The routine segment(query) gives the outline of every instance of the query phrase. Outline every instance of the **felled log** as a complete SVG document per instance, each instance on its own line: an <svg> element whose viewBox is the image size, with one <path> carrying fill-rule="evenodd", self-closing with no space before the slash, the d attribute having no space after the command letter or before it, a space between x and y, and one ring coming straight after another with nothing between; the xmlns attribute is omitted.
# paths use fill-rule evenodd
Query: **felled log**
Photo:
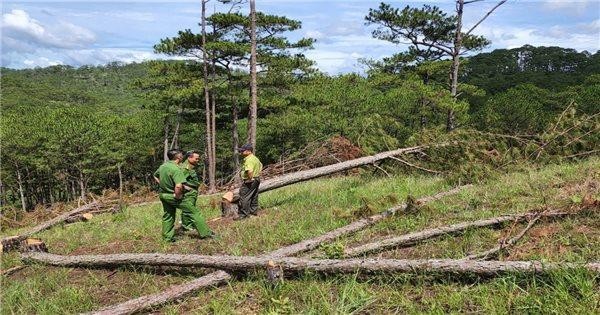
<svg viewBox="0 0 600 315"><path fill-rule="evenodd" d="M365 165L373 164L375 162L391 157L407 153L416 152L426 147L422 146L405 148L379 153L375 155L364 157L326 166L288 174L267 180L263 181L259 187L259 193L264 192L289 185L300 182L324 176ZM239 199L239 188L229 192L222 196L223 201L222 206L222 210L224 214L237 213L237 209L231 209L231 207L236 207Z"/></svg>
<svg viewBox="0 0 600 315"><path fill-rule="evenodd" d="M0 252L6 252L18 248L20 242L24 240L30 236L34 234L47 229L53 226L66 221L69 218L75 215L86 212L90 210L99 206L99 202L93 202L80 207L75 209L71 211L58 216L35 227L28 231L16 236L12 236L1 239L1 245Z"/></svg>
<svg viewBox="0 0 600 315"><path fill-rule="evenodd" d="M94 216L98 214L109 213L115 214L119 212L120 210L120 206L118 205L113 205L115 206L101 208L101 209L91 211L84 213L74 215L70 217L65 220L66 223L85 222L91 220Z"/></svg>
<svg viewBox="0 0 600 315"><path fill-rule="evenodd" d="M421 231L402 235L385 239L344 250L344 257L355 257L375 252L386 250L395 247L412 245L421 241L448 234L461 232L467 229L491 226L513 221L521 221L537 215L536 213L527 213L521 214L506 215L493 218L468 222L464 222L441 227L428 229ZM561 216L568 214L561 212L555 212L553 213L545 213L541 215L545 217Z"/></svg>
<svg viewBox="0 0 600 315"><path fill-rule="evenodd" d="M219 285L231 279L231 275L223 271L217 271L179 285L174 285L170 287L165 291L140 297L114 305L105 307L95 312L87 313L90 314L130 314L139 312L179 299L188 294L206 288ZM269 257L281 257L281 255L292 255L297 254L308 248L316 248L310 246L318 246L326 241L335 239L358 229L344 229L335 234L325 238L317 237L308 240L302 241L305 245L297 246L297 244L287 246L275 251L268 253L262 256ZM458 187L446 192L439 193L433 196L422 198L424 202L452 194L457 193L460 189L471 186L470 185ZM317 244L309 246L305 244Z"/></svg>
<svg viewBox="0 0 600 315"><path fill-rule="evenodd" d="M47 246L46 245L41 239L33 238L28 238L21 242L20 250L24 252L48 252Z"/></svg>
<svg viewBox="0 0 600 315"><path fill-rule="evenodd" d="M322 273L339 274L354 274L358 272L369 273L383 272L388 273L417 273L428 272L466 274L485 276L509 273L544 273L561 269L584 268L591 272L600 274L600 262L582 264L562 263L545 263L538 261L485 261L442 259L407 260L397 259L326 259L320 260L292 257L278 257L231 256L223 255L214 256L171 254L119 254L66 256L44 253L33 252L23 254L24 260L29 263L34 262L63 267L116 267L126 265L166 266L191 267L212 268L225 270L242 271L258 269L265 269L269 263L277 265L285 272L295 272L312 271Z"/></svg>

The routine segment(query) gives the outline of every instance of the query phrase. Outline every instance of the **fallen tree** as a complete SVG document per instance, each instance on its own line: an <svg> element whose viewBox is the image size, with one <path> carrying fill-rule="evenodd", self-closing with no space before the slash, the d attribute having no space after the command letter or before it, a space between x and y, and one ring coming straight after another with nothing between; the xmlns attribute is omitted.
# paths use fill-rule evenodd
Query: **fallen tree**
<svg viewBox="0 0 600 315"><path fill-rule="evenodd" d="M139 312L145 310L179 299L186 295L204 288L212 287L222 284L231 279L231 275L223 271L217 271L179 285L174 285L161 292L140 297L114 305L105 307L95 312L87 313L91 314L130 314ZM360 224L351 223L345 227L355 225L355 228L349 229L340 228L336 230L335 234L331 232L325 234L326 237L320 236L294 244L266 254L262 257L282 257L282 255L292 255L300 253L310 248L314 248L320 244L348 234L368 226L384 218L377 215L356 222L364 222ZM433 196L423 198L418 200L431 200L440 198L448 195L453 194L470 185L455 188L449 191L440 193ZM381 215L391 210L390 208L379 215ZM302 247L297 245L303 243Z"/></svg>
<svg viewBox="0 0 600 315"><path fill-rule="evenodd" d="M539 213L526 213L518 214L508 215L468 222L463 222L446 226L439 227L389 238L344 250L344 257L355 257L375 252L386 250L395 247L412 245L421 241L444 235L461 232L467 229L498 225L506 222L517 221L521 221L539 214ZM540 213L543 217L553 217L566 215L569 213L561 212Z"/></svg>
<svg viewBox="0 0 600 315"><path fill-rule="evenodd" d="M417 152L427 147L423 146L414 146L416 147L404 148L380 153L370 156L364 157L313 169L292 173L263 181L259 188L259 193L264 192L289 185L300 182L324 176L365 165L368 165L384 159L403 154ZM226 193L222 197L222 210L224 216L231 216L237 214L239 195L239 188Z"/></svg>
<svg viewBox="0 0 600 315"><path fill-rule="evenodd" d="M326 259L320 260L292 257L274 257L232 256L222 255L216 256L169 254L119 254L66 256L37 252L23 253L23 257L26 262L34 262L63 267L115 267L127 265L197 267L239 271L243 271L255 269L266 269L268 265L276 265L286 272L295 272L312 271L322 273L349 273L353 274L358 272L369 273L381 272L390 273L417 273L428 272L466 274L489 276L508 273L544 273L564 269L584 268L591 272L600 274L600 262L582 264L564 263L546 263L539 261L485 261L442 259L407 260L397 259Z"/></svg>
<svg viewBox="0 0 600 315"><path fill-rule="evenodd" d="M38 233L51 227L58 224L62 223L66 221L71 217L90 211L91 209L95 209L99 208L100 204L99 202L93 202L77 208L71 211L65 213L43 223L38 225L31 229L19 235L7 237L2 239L1 242L0 252L6 252L18 248L20 243L28 238L34 234Z"/></svg>

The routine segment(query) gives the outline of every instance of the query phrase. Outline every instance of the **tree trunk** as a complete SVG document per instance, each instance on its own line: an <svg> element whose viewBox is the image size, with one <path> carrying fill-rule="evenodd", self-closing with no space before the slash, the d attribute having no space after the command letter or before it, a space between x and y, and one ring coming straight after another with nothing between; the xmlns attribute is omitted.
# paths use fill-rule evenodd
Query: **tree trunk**
<svg viewBox="0 0 600 315"><path fill-rule="evenodd" d="M19 188L19 191L21 202L22 209L25 213L27 210L26 206L27 206L25 198L23 184L20 170L19 169L18 165L15 165L16 170L17 174L17 180Z"/></svg>
<svg viewBox="0 0 600 315"><path fill-rule="evenodd" d="M255 0L250 0L250 21L251 47L250 70L250 98L251 98L250 102L248 122L248 137L247 141L252 145L256 154L256 139L257 117L257 68L256 70L257 62L257 50L256 27L256 17Z"/></svg>
<svg viewBox="0 0 600 315"><path fill-rule="evenodd" d="M83 202L87 201L86 200L86 189L85 180L84 176L83 171L80 170L79 173L79 179L80 197Z"/></svg>
<svg viewBox="0 0 600 315"><path fill-rule="evenodd" d="M169 144L168 141L169 129L168 118L168 114L165 114L164 125L163 127L164 131L163 150L163 162L167 162L169 160L168 157Z"/></svg>
<svg viewBox="0 0 600 315"><path fill-rule="evenodd" d="M173 136L169 147L171 149L178 148L178 138L180 127L181 119L182 109L178 109L176 119L176 123Z"/></svg>
<svg viewBox="0 0 600 315"><path fill-rule="evenodd" d="M115 305L106 307L93 314L130 314L142 311L175 300L200 289L218 285L232 278L229 274L222 271L217 271L184 284L171 286L165 291L158 293L145 296ZM316 247L320 244L348 234L370 225L368 219L364 219L354 228L341 228L326 234L326 236L321 236L300 242L296 244L284 247L272 252L266 254L260 257L282 257L282 255L294 255ZM460 189L471 185L459 187L452 190L429 197L420 200L428 201L456 192ZM371 220L378 220L376 217Z"/></svg>
<svg viewBox="0 0 600 315"><path fill-rule="evenodd" d="M203 70L204 89L205 107L206 133L206 144L207 162L208 166L207 169L209 184L209 191L213 192L216 188L215 181L215 175L212 168L213 163L212 159L214 155L212 151L212 143L213 143L211 135L212 131L212 120L209 83L208 74L208 54L205 48L206 46L206 4L207 0L202 0L202 14L201 18L202 32L202 38Z"/></svg>
<svg viewBox="0 0 600 315"><path fill-rule="evenodd" d="M215 186L208 190L213 194L216 190L216 139L217 135L216 128L216 101L215 90L211 88L211 150L212 154L211 161L212 162L210 166L212 170L211 172L215 178L213 181L215 182L213 186ZM213 56L211 59L211 81L212 83L216 82L216 74L215 59ZM216 30L213 26L213 34L216 39ZM214 51L213 54L214 57Z"/></svg>
<svg viewBox="0 0 600 315"><path fill-rule="evenodd" d="M425 272L465 274L484 276L494 276L499 274L520 273L528 273L539 274L553 272L562 269L570 269L583 268L595 274L600 274L600 262L594 262L585 264L563 263L549 263L538 261L476 261L470 260L436 259L407 260L399 259L326 259L320 260L290 257L283 258L263 256L259 257L247 256L214 256L152 253L148 254L120 254L65 256L40 252L31 252L21 254L23 260L28 263L34 262L63 267L115 267L129 265L167 266L211 268L238 271L245 271L255 269L266 269L267 265L271 262L280 267L285 272L297 272L310 271L322 273L335 274L375 273L379 272L392 273L412 273L419 274Z"/></svg>
<svg viewBox="0 0 600 315"><path fill-rule="evenodd" d="M533 213L509 215L469 222L464 222L441 227L428 229L418 232L411 233L366 244L345 250L344 257L355 257L396 247L412 245L418 242L440 236L461 232L467 229L491 226L501 224L507 222L516 222L521 221L539 214ZM542 215L546 217L562 216L567 214L562 212L556 212L554 213L546 213Z"/></svg>
<svg viewBox="0 0 600 315"><path fill-rule="evenodd" d="M291 173L262 182L259 188L259 192L264 192L299 182L305 181L316 178L333 174L334 173L350 169L365 165L373 164L373 163L393 156L420 151L422 149L427 148L427 146L418 146L414 147L405 148L379 153L375 155L360 158L313 169L299 172ZM237 202L239 198L239 189L233 190L233 199L229 201ZM439 146L445 146L443 144Z"/></svg>
<svg viewBox="0 0 600 315"><path fill-rule="evenodd" d="M1 240L2 252L10 250L14 248L16 244L30 236L34 234L49 228L55 225L63 222L70 217L90 210L99 206L99 202L93 202L86 205L77 208L71 211L58 216L35 227L28 231L16 236L6 237Z"/></svg>
<svg viewBox="0 0 600 315"><path fill-rule="evenodd" d="M123 199L123 183L122 166L120 162L117 166L118 171L119 183L119 201L121 202Z"/></svg>
<svg viewBox="0 0 600 315"><path fill-rule="evenodd" d="M462 18L463 14L464 0L456 0L457 24L455 37L452 57L451 78L451 94L455 103L457 100L458 73L460 62L459 58L460 56L460 51L462 47ZM446 127L447 131L452 131L455 127L455 116L454 109L452 108L448 110Z"/></svg>
<svg viewBox="0 0 600 315"><path fill-rule="evenodd" d="M233 112L232 114L233 118L232 127L232 138L234 170L235 170L234 179L234 183L239 184L241 180L238 175L240 170L241 170L238 150L239 146L238 120L238 110L237 99L234 93L232 101L232 108Z"/></svg>

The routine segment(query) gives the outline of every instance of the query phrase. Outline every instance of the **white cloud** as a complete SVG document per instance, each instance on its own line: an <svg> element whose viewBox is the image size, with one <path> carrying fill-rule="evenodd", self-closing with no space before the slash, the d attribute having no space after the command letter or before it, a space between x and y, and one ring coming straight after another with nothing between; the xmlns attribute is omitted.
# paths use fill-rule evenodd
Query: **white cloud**
<svg viewBox="0 0 600 315"><path fill-rule="evenodd" d="M506 26L500 27L481 26L478 30L478 33L484 36L492 41L492 48L506 48L508 49L520 47L527 44L534 46L556 46L572 48L580 51L585 50L594 52L600 49L600 38L596 32L581 31L592 26L586 24L578 26L565 26L557 25L546 28L540 28L526 27L522 28Z"/></svg>
<svg viewBox="0 0 600 315"><path fill-rule="evenodd" d="M560 11L563 13L580 14L584 13L593 2L598 0L546 0L543 5L545 9L556 11Z"/></svg>
<svg viewBox="0 0 600 315"><path fill-rule="evenodd" d="M45 57L35 57L31 59L27 59L23 60L23 64L27 67L29 68L38 67L45 67L59 65L64 64L60 61L56 60L51 60Z"/></svg>
<svg viewBox="0 0 600 315"><path fill-rule="evenodd" d="M12 50L26 52L39 48L62 48L66 49L75 48L81 48L95 42L96 38L94 33L85 28L63 21L58 21L54 24L50 25L43 25L37 20L29 16L29 14L23 10L14 9L9 13L2 14L2 40L10 52Z"/></svg>

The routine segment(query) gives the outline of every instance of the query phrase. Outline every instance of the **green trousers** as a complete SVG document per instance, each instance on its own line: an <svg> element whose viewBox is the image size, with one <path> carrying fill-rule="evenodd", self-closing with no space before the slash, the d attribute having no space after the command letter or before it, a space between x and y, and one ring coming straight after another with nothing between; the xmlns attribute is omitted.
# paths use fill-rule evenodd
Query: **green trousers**
<svg viewBox="0 0 600 315"><path fill-rule="evenodd" d="M174 241L175 230L174 228L176 217L176 209L181 209L182 213L182 221L185 220L187 224L198 232L201 237L206 237L211 235L211 232L199 210L195 205L196 197L185 196L180 200L175 199L174 194L164 193L160 193L159 198L162 203L164 212L162 219L162 236L165 241Z"/></svg>
<svg viewBox="0 0 600 315"><path fill-rule="evenodd" d="M195 230L194 220L189 212L182 212L182 226L185 231L190 231ZM190 199L189 201L192 205L196 206L197 202L198 192L196 191L192 191L190 192L186 192L183 197L183 199Z"/></svg>

